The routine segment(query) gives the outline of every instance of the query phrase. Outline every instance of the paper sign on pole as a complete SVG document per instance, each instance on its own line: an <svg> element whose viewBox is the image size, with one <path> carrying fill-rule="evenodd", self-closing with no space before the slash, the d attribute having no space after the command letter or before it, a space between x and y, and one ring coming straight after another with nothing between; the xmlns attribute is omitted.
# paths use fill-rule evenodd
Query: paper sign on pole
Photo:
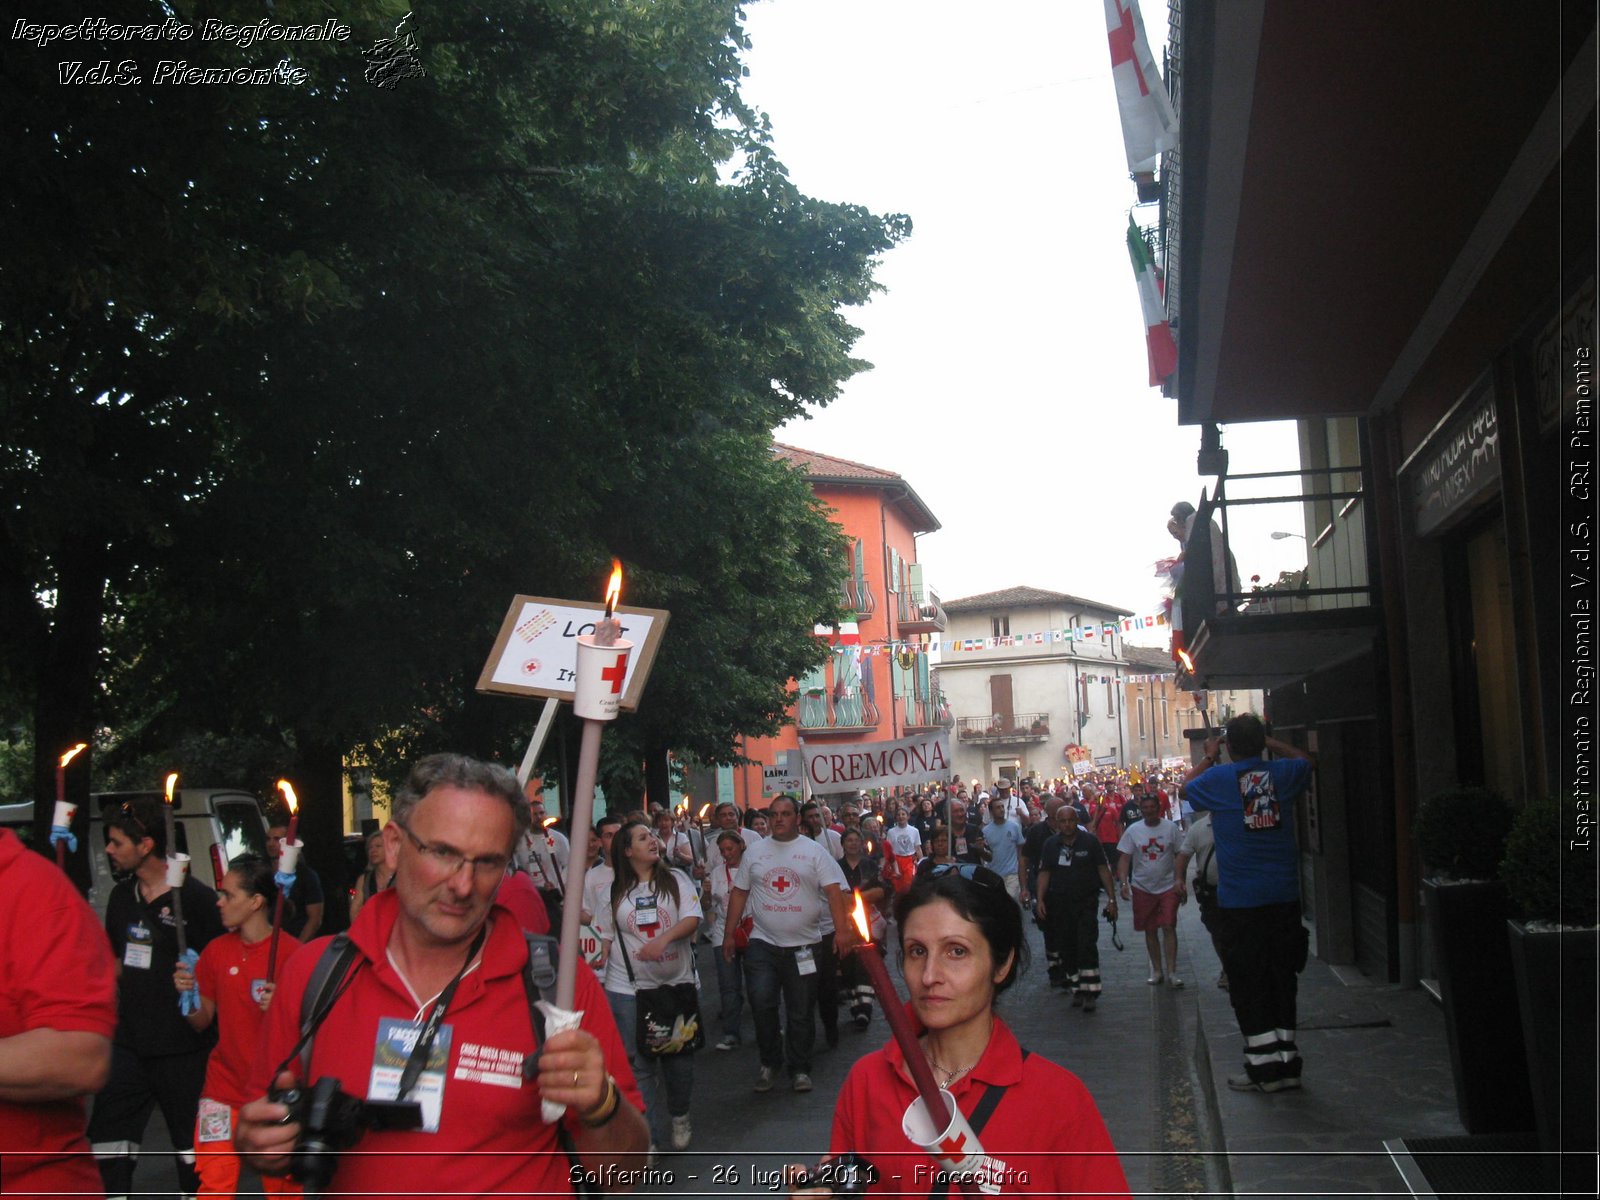
<svg viewBox="0 0 1600 1200"><path fill-rule="evenodd" d="M763 766L763 794L774 795L782 793L799 793L801 786L801 776L786 762L773 766Z"/></svg>
<svg viewBox="0 0 1600 1200"><path fill-rule="evenodd" d="M476 687L479 692L574 699L578 635L594 633L596 621L604 616L604 604L517 595L512 602ZM621 636L634 644L636 651L629 656L618 706L623 711L635 711L670 615L666 610L617 606L615 616L621 625Z"/></svg>

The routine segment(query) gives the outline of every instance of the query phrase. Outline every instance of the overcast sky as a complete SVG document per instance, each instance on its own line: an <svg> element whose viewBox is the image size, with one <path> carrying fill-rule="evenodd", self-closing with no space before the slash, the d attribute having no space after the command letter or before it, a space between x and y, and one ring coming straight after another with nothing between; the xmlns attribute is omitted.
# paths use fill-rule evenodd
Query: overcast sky
<svg viewBox="0 0 1600 1200"><path fill-rule="evenodd" d="M1149 386L1142 317L1124 236L1135 193L1126 170L1101 0L1022 0L990 9L955 0L760 0L749 5L746 99L772 117L778 154L803 192L913 218L912 238L885 257L877 276L887 290L850 317L864 332L856 352L875 366L848 383L839 401L779 430L778 440L901 473L944 526L918 543L929 583L945 600L1020 584L1063 591L1142 613L1154 610L1162 593L1150 565L1177 548L1164 529L1170 507L1212 483L1194 471L1200 430L1176 423L1176 403ZM1231 528L1242 578L1303 566L1304 541L1268 537L1272 529L1300 532L1290 511L1271 509ZM1293 426L1226 427L1234 472L1293 468ZM1143 14L1159 63L1166 30L1165 3L1145 0ZM1154 224L1156 208L1139 209L1140 224Z"/></svg>

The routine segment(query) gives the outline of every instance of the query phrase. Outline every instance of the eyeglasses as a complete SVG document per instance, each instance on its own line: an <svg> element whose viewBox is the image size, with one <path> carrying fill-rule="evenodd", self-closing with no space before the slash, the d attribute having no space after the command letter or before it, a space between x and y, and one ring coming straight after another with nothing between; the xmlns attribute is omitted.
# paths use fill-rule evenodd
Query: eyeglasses
<svg viewBox="0 0 1600 1200"><path fill-rule="evenodd" d="M937 878L954 873L967 880L988 887L1004 888L1004 880L989 868L976 864L945 863L932 865L928 873L928 878Z"/></svg>
<svg viewBox="0 0 1600 1200"><path fill-rule="evenodd" d="M403 822L395 821L415 846L417 850L431 870L444 877L454 876L464 865L470 864L475 878L487 880L504 875L511 863L506 855L494 855L470 857L451 847L439 844L422 842Z"/></svg>

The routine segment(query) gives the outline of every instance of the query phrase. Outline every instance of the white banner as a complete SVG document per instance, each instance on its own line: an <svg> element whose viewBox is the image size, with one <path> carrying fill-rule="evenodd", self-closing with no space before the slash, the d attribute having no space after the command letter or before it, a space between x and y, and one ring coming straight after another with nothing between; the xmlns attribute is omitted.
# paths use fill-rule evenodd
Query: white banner
<svg viewBox="0 0 1600 1200"><path fill-rule="evenodd" d="M826 793L918 784L949 779L951 773L948 730L942 730L892 741L850 745L822 744L814 747L802 742L805 773L812 792Z"/></svg>

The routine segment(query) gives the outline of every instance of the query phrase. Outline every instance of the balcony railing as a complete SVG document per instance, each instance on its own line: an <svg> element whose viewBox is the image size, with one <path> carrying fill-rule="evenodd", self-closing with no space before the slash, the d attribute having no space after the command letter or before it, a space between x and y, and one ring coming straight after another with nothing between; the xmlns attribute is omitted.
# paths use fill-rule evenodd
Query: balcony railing
<svg viewBox="0 0 1600 1200"><path fill-rule="evenodd" d="M903 726L908 730L950 728L956 724L944 694L936 688L931 696L911 695L901 698Z"/></svg>
<svg viewBox="0 0 1600 1200"><path fill-rule="evenodd" d="M1050 715L1047 711L1010 714L993 714L987 717L962 717L957 723L958 741L984 744L1007 742L1041 742L1050 736Z"/></svg>
<svg viewBox="0 0 1600 1200"><path fill-rule="evenodd" d="M852 574L845 579L842 590L846 606L862 617L870 616L875 612L876 604L875 598L864 575Z"/></svg>
<svg viewBox="0 0 1600 1200"><path fill-rule="evenodd" d="M900 592L897 597L898 603L897 621L899 633L943 632L947 627L948 619L937 594L930 587Z"/></svg>
<svg viewBox="0 0 1600 1200"><path fill-rule="evenodd" d="M875 704L860 694L834 699L824 693L814 691L801 693L796 720L800 729L814 731L849 731L873 729L880 725L881 715Z"/></svg>

